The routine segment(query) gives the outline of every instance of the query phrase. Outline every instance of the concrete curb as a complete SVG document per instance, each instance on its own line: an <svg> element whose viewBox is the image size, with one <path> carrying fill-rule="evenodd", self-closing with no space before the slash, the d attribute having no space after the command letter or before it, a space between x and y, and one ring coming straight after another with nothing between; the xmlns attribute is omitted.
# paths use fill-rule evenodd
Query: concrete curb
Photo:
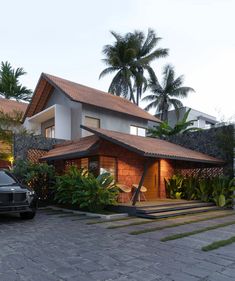
<svg viewBox="0 0 235 281"><path fill-rule="evenodd" d="M103 219L106 220L116 219L121 218L128 217L128 213L122 213L112 214L104 215L106 214L93 213L80 211L68 209L59 207L52 206L48 205L50 206L44 207L39 208L39 210L48 209L56 210L66 212L77 214L83 214L89 217L93 217L96 218L98 217Z"/></svg>

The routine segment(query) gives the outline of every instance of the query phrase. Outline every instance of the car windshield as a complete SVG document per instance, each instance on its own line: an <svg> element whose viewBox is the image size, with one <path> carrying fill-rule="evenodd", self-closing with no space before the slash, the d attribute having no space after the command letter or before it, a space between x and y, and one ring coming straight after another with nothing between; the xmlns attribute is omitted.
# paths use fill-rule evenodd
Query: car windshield
<svg viewBox="0 0 235 281"><path fill-rule="evenodd" d="M0 186L8 185L12 185L16 183L15 179L9 175L5 172L4 171L0 171Z"/></svg>

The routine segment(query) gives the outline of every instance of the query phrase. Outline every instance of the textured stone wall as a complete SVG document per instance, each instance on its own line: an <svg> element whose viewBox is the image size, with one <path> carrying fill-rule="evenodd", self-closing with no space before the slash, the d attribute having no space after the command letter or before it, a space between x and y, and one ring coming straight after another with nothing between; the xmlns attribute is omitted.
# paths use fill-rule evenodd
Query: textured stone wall
<svg viewBox="0 0 235 281"><path fill-rule="evenodd" d="M234 126L231 125L199 131L172 136L167 138L169 141L183 146L187 148L195 150L226 161L225 169L225 173L231 175L234 173L235 165L234 160L235 162L234 155Z"/></svg>
<svg viewBox="0 0 235 281"><path fill-rule="evenodd" d="M14 134L13 147L14 158L15 160L22 159L20 160L25 160L27 159L28 151L32 149L44 150L47 151L51 149L52 149L53 145L63 142L64 140L46 138L40 135L35 136L31 135L27 135L17 134L15 136Z"/></svg>

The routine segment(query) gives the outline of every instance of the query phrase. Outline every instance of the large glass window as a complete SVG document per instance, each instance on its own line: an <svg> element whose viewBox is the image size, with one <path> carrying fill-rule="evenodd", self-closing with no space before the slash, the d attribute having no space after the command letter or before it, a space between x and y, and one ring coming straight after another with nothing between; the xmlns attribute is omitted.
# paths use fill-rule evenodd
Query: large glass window
<svg viewBox="0 0 235 281"><path fill-rule="evenodd" d="M45 129L45 137L48 138L55 138L55 126L54 125L46 128Z"/></svg>
<svg viewBox="0 0 235 281"><path fill-rule="evenodd" d="M106 173L107 172L111 174L109 175L112 175L115 181L116 179L116 159L112 157L100 156L100 174Z"/></svg>
<svg viewBox="0 0 235 281"><path fill-rule="evenodd" d="M146 135L146 129L141 127L136 127L138 126L131 125L130 128L130 134L134 135L141 136L145 137Z"/></svg>

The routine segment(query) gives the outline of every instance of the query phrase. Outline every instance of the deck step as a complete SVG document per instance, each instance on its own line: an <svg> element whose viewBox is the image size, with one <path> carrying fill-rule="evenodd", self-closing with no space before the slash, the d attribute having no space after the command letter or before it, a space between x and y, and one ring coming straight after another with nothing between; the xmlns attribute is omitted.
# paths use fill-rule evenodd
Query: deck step
<svg viewBox="0 0 235 281"><path fill-rule="evenodd" d="M177 206L186 205L191 204L189 205L201 203L203 202L199 200L192 200L188 201L186 200L182 200L177 202L173 202L176 200L171 200L170 202L166 202L162 203L159 204L159 202L156 204L147 205L143 206L137 206L138 209L146 209L156 207L160 207Z"/></svg>
<svg viewBox="0 0 235 281"><path fill-rule="evenodd" d="M190 203L171 205L162 205L154 206L147 208L137 208L136 211L138 213L142 213L146 214L157 213L173 211L182 210L186 210L188 209L205 207L214 206L214 203L211 203L202 202L198 203Z"/></svg>
<svg viewBox="0 0 235 281"><path fill-rule="evenodd" d="M136 213L136 216L139 217L153 219L157 219L170 217L174 217L184 215L195 214L204 212L208 212L217 210L222 209L216 206L208 206L206 207L197 208L185 209L177 210L173 211L169 211L153 213Z"/></svg>

